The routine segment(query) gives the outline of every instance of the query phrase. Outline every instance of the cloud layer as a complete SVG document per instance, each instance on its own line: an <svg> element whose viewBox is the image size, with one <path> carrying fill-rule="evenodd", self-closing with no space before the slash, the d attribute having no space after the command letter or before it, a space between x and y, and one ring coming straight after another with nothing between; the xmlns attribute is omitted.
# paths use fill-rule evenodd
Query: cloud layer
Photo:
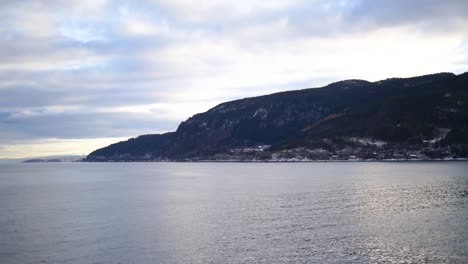
<svg viewBox="0 0 468 264"><path fill-rule="evenodd" d="M394 76L409 76L444 71L460 73L468 70L468 3L464 1L440 1L426 0L404 1L373 1L325 0L228 1L148 0L144 1L78 0L1 1L0 9L0 157L17 157L31 150L31 155L38 155L43 141L43 152L52 145L67 141L71 153L91 151L100 139L115 137L119 138L174 130L180 121L198 112L206 110L223 101L291 89L320 86L332 81L349 78L359 78L373 80Z"/></svg>

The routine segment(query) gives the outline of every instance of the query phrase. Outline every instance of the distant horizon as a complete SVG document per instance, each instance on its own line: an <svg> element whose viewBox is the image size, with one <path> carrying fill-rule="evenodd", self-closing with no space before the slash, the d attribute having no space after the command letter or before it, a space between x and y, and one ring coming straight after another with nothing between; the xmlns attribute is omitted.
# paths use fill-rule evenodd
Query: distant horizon
<svg viewBox="0 0 468 264"><path fill-rule="evenodd" d="M26 157L8 158L0 158L0 160L17 160L36 159L50 159L54 158L73 157L85 157L88 155L86 154L64 154L62 155L41 156L36 156Z"/></svg>
<svg viewBox="0 0 468 264"><path fill-rule="evenodd" d="M117 0L73 1L3 1L0 5L0 20L3 24L0 60L0 158L49 155L60 155L64 153L88 153L95 149L142 134L161 133L175 130L180 122L225 101L292 90L321 87L333 82L349 79L376 81L393 77L409 77L442 72L462 73L468 70L468 2L462 0L438 1L405 1L377 2L369 0L359 1L315 1L289 0L259 1L206 1L202 4L185 0L122 2Z"/></svg>

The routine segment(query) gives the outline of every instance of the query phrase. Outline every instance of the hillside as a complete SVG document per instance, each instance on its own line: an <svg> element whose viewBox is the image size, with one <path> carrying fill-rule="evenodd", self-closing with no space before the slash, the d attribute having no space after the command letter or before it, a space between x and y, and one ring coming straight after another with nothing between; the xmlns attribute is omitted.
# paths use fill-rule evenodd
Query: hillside
<svg viewBox="0 0 468 264"><path fill-rule="evenodd" d="M223 103L204 113L197 114L180 124L177 131L160 135L144 135L97 150L88 155L85 161L141 161L166 160L297 160L364 159L447 159L468 157L468 73L456 75L449 72L410 78L395 78L374 82L359 80L349 80L333 83L325 87L284 92Z"/></svg>

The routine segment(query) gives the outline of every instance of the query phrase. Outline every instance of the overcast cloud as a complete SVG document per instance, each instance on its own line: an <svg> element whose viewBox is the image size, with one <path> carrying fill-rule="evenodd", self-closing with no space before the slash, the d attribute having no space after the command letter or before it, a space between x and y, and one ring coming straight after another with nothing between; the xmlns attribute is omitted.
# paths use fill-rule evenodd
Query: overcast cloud
<svg viewBox="0 0 468 264"><path fill-rule="evenodd" d="M457 73L468 72L468 2L463 0L455 1L416 0L410 1L336 0L216 1L162 0L130 1L95 0L69 0L19 1L0 2L0 142L0 157L35 156L45 154L83 154L115 140L147 133L156 133L175 130L179 122L198 112L205 111L223 101L293 89L321 86L333 81L349 78L375 80L397 76L401 77L446 71Z"/></svg>

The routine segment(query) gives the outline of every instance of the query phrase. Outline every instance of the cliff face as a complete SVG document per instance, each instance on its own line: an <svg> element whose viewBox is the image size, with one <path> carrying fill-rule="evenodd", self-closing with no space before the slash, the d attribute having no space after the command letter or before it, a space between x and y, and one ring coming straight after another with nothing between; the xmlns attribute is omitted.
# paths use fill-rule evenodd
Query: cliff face
<svg viewBox="0 0 468 264"><path fill-rule="evenodd" d="M91 161L176 160L197 160L201 159L224 160L244 160L335 159L448 158L467 157L468 135L468 73L457 76L448 72L411 78L395 78L371 83L363 80L350 80L334 83L322 88L298 90L239 100L223 103L204 113L198 114L181 123L175 132L159 135L145 135L92 152L85 160Z"/></svg>

